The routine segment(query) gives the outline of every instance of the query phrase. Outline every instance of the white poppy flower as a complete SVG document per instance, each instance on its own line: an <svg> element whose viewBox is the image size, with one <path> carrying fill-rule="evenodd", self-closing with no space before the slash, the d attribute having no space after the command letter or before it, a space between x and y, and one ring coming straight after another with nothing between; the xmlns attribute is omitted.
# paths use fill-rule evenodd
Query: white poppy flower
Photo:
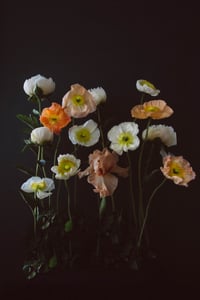
<svg viewBox="0 0 200 300"><path fill-rule="evenodd" d="M168 147L173 146L177 144L177 138L176 133L173 128L173 127L159 124L161 125L155 125L149 126L147 140L153 140L159 137L163 144L164 144ZM142 138L145 139L147 129L145 129L142 134Z"/></svg>
<svg viewBox="0 0 200 300"><path fill-rule="evenodd" d="M138 91L148 94L152 96L157 96L160 92L160 90L156 89L156 88L153 84L146 80L142 79L136 81L136 87Z"/></svg>
<svg viewBox="0 0 200 300"><path fill-rule="evenodd" d="M37 197L37 198L42 199L47 197L51 195L52 193L50 192L54 189L55 189L54 181L52 179L48 178L41 178L37 176L34 176L30 178L25 182L21 185L21 190L22 190L27 193L35 193Z"/></svg>
<svg viewBox="0 0 200 300"><path fill-rule="evenodd" d="M45 127L39 127L34 129L33 129L30 136L31 140L31 142L35 144L42 145L46 143L54 141L53 140L53 133L49 128Z"/></svg>
<svg viewBox="0 0 200 300"><path fill-rule="evenodd" d="M75 175L79 172L79 169L81 161L71 154L60 154L58 157L58 165L52 167L51 170L52 172L56 174L55 177L57 179L62 179L66 180Z"/></svg>
<svg viewBox="0 0 200 300"><path fill-rule="evenodd" d="M97 143L100 137L100 131L97 126L98 124L91 119L87 121L82 125L75 125L70 128L68 132L69 136L69 138L73 144L78 144L84 146L89 147Z"/></svg>
<svg viewBox="0 0 200 300"><path fill-rule="evenodd" d="M124 122L117 125L115 126L110 129L107 135L108 138L111 143L110 148L120 155L122 155L123 151L128 153L128 150L134 150L138 148L140 143L140 141L137 135L139 131L138 126L135 122Z"/></svg>
<svg viewBox="0 0 200 300"><path fill-rule="evenodd" d="M101 87L96 87L98 88L89 89L88 91L91 93L96 104L96 105L100 105L99 104L106 101L107 97L105 90Z"/></svg>
<svg viewBox="0 0 200 300"><path fill-rule="evenodd" d="M23 87L24 90L26 94L30 96L34 95L36 88L39 87L42 91L44 96L52 93L55 89L55 83L52 78L47 78L39 74L25 80Z"/></svg>

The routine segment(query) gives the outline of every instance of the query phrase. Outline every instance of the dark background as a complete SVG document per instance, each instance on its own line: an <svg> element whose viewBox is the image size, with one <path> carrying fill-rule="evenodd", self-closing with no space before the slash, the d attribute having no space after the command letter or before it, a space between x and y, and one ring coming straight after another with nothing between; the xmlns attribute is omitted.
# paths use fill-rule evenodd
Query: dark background
<svg viewBox="0 0 200 300"><path fill-rule="evenodd" d="M1 194L0 209L1 253L0 257L1 281L5 287L27 287L21 269L24 251L24 240L31 218L29 211L19 196L17 191L22 182L16 164L23 161L21 150L23 139L19 122L16 118L16 113L27 113L30 109L30 103L27 102L23 87L24 80L38 74L53 78L56 83L55 101L59 102L72 83L79 83L88 88L103 86L107 93L108 112L120 120L127 117L127 111L138 102L138 94L135 88L136 80L142 78L149 80L161 90L161 98L165 99L175 112L168 122L177 131L178 143L175 152L189 160L197 174L196 180L191 183L188 188L175 186L171 184L167 185L163 198L155 204L152 213L154 217L153 224L155 228L155 242L162 272L158 275L158 286L163 284L180 286L180 290L186 285L198 285L200 260L200 234L199 163L199 50L198 46L199 26L198 11L193 3L180 5L175 1L170 5L167 1L156 4L151 2L113 1L77 1L55 2L17 2L16 8L8 1L3 1L1 8L1 107L1 166ZM73 287L83 283L89 286L89 280L79 273L68 278L69 285ZM134 284L129 276L125 278L115 274L116 280L110 284L121 286ZM109 282L110 278L104 274L97 279L102 285ZM49 287L56 283L52 280L44 283Z"/></svg>

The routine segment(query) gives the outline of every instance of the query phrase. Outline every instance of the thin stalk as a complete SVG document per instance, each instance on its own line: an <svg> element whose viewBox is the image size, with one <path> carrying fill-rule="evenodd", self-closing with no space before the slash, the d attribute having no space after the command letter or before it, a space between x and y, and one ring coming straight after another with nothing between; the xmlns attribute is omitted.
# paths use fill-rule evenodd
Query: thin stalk
<svg viewBox="0 0 200 300"><path fill-rule="evenodd" d="M35 175L38 176L39 160L40 162L41 154L41 147L39 144L38 149L37 157L36 166Z"/></svg>
<svg viewBox="0 0 200 300"><path fill-rule="evenodd" d="M22 192L19 191L19 193L21 196L23 200L28 206L32 214L33 218L33 230L35 239L36 241L36 217L34 212L32 208L29 204L27 200L25 198Z"/></svg>
<svg viewBox="0 0 200 300"><path fill-rule="evenodd" d="M139 211L138 215L139 219L139 226L141 226L142 221L144 217L143 199L143 195L142 178L142 161L144 149L144 145L145 145L148 134L148 130L151 120L149 117L146 129L146 134L141 146L141 148L138 160L138 177L139 195Z"/></svg>
<svg viewBox="0 0 200 300"><path fill-rule="evenodd" d="M40 160L44 160L44 146L41 146L41 155ZM45 167L42 165L43 176L46 177L46 174Z"/></svg>
<svg viewBox="0 0 200 300"><path fill-rule="evenodd" d="M67 203L68 215L70 221L72 222L71 210L70 195L69 187L67 181L68 180L64 180L65 185L67 192L67 197L68 195L67 199ZM69 240L69 256L72 257L72 242L70 237Z"/></svg>
<svg viewBox="0 0 200 300"><path fill-rule="evenodd" d="M136 212L135 199L133 189L133 179L132 172L131 161L130 157L129 152L127 152L127 156L129 168L129 177L130 187L131 201L132 207L133 217L134 223L137 229L138 222Z"/></svg>
<svg viewBox="0 0 200 300"><path fill-rule="evenodd" d="M38 96L37 93L34 93L34 95L37 101L38 105L38 111L40 115L41 113L41 100Z"/></svg>
<svg viewBox="0 0 200 300"><path fill-rule="evenodd" d="M101 119L100 110L98 106L97 107L97 115L99 127L101 140L102 146L103 149L105 146L105 144L103 132L101 124Z"/></svg>
<svg viewBox="0 0 200 300"><path fill-rule="evenodd" d="M59 199L61 186L61 182L62 181L58 180L58 185L56 199L56 208L58 214L59 212Z"/></svg>
<svg viewBox="0 0 200 300"><path fill-rule="evenodd" d="M163 178L165 179L155 188L150 197L145 211L145 215L144 218L140 232L137 244L137 248L139 249L141 245L142 238L145 226L147 221L149 210L152 200L154 197L157 191L162 187L165 182L166 182L167 178Z"/></svg>

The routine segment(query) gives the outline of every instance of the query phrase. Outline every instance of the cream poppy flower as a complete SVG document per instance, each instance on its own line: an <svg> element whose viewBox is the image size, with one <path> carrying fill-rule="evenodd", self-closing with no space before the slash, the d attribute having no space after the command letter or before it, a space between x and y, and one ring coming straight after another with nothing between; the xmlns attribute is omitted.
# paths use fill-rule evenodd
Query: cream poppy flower
<svg viewBox="0 0 200 300"><path fill-rule="evenodd" d="M157 138L159 138L162 142L162 143L168 147L173 146L177 144L177 137L176 133L173 128L173 127L160 124L158 125L153 125L149 126L147 140L149 140L151 141ZM142 138L145 139L146 135L147 129L145 129L142 134Z"/></svg>
<svg viewBox="0 0 200 300"><path fill-rule="evenodd" d="M153 101L144 102L143 104L134 106L131 110L131 113L132 117L139 119L146 119L150 117L150 118L155 119L161 119L166 118L172 115L173 113L173 112L172 108L168 106L166 102L163 100L151 100Z"/></svg>
<svg viewBox="0 0 200 300"><path fill-rule="evenodd" d="M196 175L191 166L190 167L190 163L181 156L180 156L167 155L163 157L163 167L160 168L165 177L173 181L175 184L185 186L187 187L189 182L194 179L195 179Z"/></svg>
<svg viewBox="0 0 200 300"><path fill-rule="evenodd" d="M35 193L37 198L42 199L47 197L51 195L52 193L50 192L54 189L55 189L54 181L52 179L48 178L41 178L37 176L34 176L30 178L25 182L21 185L21 190L22 190L27 193Z"/></svg>
<svg viewBox="0 0 200 300"><path fill-rule="evenodd" d="M96 104L91 93L87 91L84 87L79 84L72 84L71 87L70 91L67 92L64 96L62 100L62 106L67 114L72 117L76 118L80 118L85 117L96 110Z"/></svg>
<svg viewBox="0 0 200 300"><path fill-rule="evenodd" d="M52 93L55 89L55 83L52 78L47 78L39 74L25 80L23 87L24 90L26 94L30 96L34 95L36 88L39 87L42 91L44 96Z"/></svg>
<svg viewBox="0 0 200 300"><path fill-rule="evenodd" d="M43 127L40 127L33 129L30 136L31 140L31 142L35 144L42 145L46 143L51 143L53 140L53 133L49 128L45 127L41 126Z"/></svg>
<svg viewBox="0 0 200 300"><path fill-rule="evenodd" d="M111 196L117 188L118 184L118 177L113 174L123 177L128 177L128 168L119 167L117 163L119 159L117 154L115 152L111 152L106 148L104 148L103 151L96 150L91 154L89 156L89 167L83 171L78 173L79 178L82 178L84 176L88 176L87 181L95 187L94 192L99 193L100 197L104 197Z"/></svg>
<svg viewBox="0 0 200 300"><path fill-rule="evenodd" d="M107 98L107 95L105 91L102 87L96 87L98 88L89 89L88 91L91 93L96 104L96 105L100 105L98 104L105 102Z"/></svg>
<svg viewBox="0 0 200 300"><path fill-rule="evenodd" d="M68 135L69 133L69 138L73 144L78 144L84 146L89 147L95 144L99 141L100 135L100 131L97 126L99 125L91 119L87 121L82 125L75 125L70 128L69 127Z"/></svg>
<svg viewBox="0 0 200 300"><path fill-rule="evenodd" d="M140 141L137 135L139 131L138 126L135 122L124 122L120 124L112 127L107 134L108 139L111 143L110 148L120 155L122 155L123 151L126 152L129 150L133 151L139 147Z"/></svg>
<svg viewBox="0 0 200 300"><path fill-rule="evenodd" d="M59 179L66 180L75 175L78 173L81 161L71 154L60 154L58 157L58 165L51 167L51 171L56 174L54 178Z"/></svg>
<svg viewBox="0 0 200 300"><path fill-rule="evenodd" d="M138 91L148 94L152 96L157 96L160 92L160 90L156 89L156 88L153 84L146 80L142 79L136 81L136 87Z"/></svg>

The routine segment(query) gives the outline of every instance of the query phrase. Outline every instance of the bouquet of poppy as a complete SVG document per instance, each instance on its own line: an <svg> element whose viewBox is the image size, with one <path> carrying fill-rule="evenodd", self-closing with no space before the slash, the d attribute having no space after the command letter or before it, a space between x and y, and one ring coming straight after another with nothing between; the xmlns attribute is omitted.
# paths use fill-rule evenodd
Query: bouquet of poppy
<svg viewBox="0 0 200 300"><path fill-rule="evenodd" d="M51 270L59 270L75 267L101 266L105 268L127 268L138 269L144 259L150 255L151 246L148 225L149 208L157 192L167 180L171 180L177 185L187 187L189 182L194 179L196 175L188 161L181 156L177 156L168 152L168 148L177 144L176 133L172 127L157 123L158 121L169 117L174 113L171 107L162 99L155 99L161 93L153 84L145 80L136 80L136 88L141 97L140 102L128 111L129 119L116 125L110 125L108 120L103 120L102 110L106 107L107 95L102 87L87 89L79 84L73 84L63 97L61 103L49 101L55 89L55 83L52 78L37 75L25 80L23 87L28 99L34 106L30 114L26 115L18 114L17 118L26 125L23 151L30 150L31 157L29 166L19 168L26 177L19 190L20 195L30 209L33 221L23 268L28 279L34 278L37 274L46 273ZM150 99L143 101L147 95Z"/></svg>

